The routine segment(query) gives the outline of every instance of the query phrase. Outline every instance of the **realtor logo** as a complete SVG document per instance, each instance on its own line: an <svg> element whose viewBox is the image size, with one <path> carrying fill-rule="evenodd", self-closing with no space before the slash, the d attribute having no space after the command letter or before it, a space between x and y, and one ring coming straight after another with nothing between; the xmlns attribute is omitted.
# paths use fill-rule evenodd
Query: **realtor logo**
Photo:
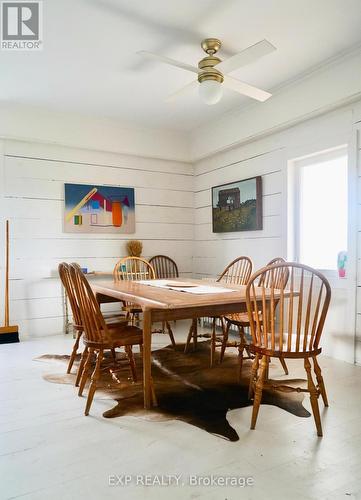
<svg viewBox="0 0 361 500"><path fill-rule="evenodd" d="M42 1L1 1L1 50L42 50Z"/></svg>

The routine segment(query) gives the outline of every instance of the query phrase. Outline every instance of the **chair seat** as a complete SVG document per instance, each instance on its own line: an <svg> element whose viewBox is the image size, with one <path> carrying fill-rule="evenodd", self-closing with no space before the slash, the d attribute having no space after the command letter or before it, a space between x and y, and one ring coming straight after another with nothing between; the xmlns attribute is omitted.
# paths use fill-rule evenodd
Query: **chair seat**
<svg viewBox="0 0 361 500"><path fill-rule="evenodd" d="M107 340L104 336L104 342L95 342L91 341L84 337L84 344L89 347L107 349L112 349L118 347L136 345L141 345L143 342L143 334L141 329L137 327L133 326L126 326L123 324L114 325L114 326L108 325L108 331L110 335L111 339Z"/></svg>
<svg viewBox="0 0 361 500"><path fill-rule="evenodd" d="M119 328L111 327L109 329L109 333L111 334L114 347L118 346L133 345L138 345L143 343L143 334L142 329L135 326L128 326Z"/></svg>
<svg viewBox="0 0 361 500"><path fill-rule="evenodd" d="M114 326L123 326L129 323L125 315L121 314L111 313L106 313L108 314L103 314L104 319L107 325ZM81 334L84 330L83 326L73 323L73 328Z"/></svg>
<svg viewBox="0 0 361 500"><path fill-rule="evenodd" d="M276 332L276 341L275 350L274 350L260 346L256 346L251 343L249 346L250 350L253 354L265 355L274 357L285 358L304 358L309 357L316 356L322 352L321 346L316 348L303 350L303 336L300 337L299 348L297 351L296 346L296 341L297 337L295 333L291 337L291 346L290 350L287 350L288 334L284 333L283 351L279 349L279 345L278 339L279 337Z"/></svg>
<svg viewBox="0 0 361 500"><path fill-rule="evenodd" d="M245 325L250 325L248 313L246 312L242 312L240 313L235 313L228 315L225 317L226 321L228 321L234 324Z"/></svg>

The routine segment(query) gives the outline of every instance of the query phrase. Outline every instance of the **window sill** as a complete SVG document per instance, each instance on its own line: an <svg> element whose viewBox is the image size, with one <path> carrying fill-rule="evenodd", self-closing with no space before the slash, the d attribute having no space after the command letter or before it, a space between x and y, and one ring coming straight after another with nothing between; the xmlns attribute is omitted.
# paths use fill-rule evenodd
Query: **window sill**
<svg viewBox="0 0 361 500"><path fill-rule="evenodd" d="M336 289L345 289L349 288L350 284L350 279L349 277L341 278L339 277L338 272L337 270L333 270L317 269L317 271L321 272L327 279L329 281L331 288Z"/></svg>

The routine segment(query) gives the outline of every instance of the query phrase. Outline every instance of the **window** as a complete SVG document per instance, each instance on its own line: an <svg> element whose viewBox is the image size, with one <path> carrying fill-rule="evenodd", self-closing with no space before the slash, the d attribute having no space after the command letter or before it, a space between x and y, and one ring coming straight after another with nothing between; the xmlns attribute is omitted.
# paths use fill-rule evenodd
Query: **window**
<svg viewBox="0 0 361 500"><path fill-rule="evenodd" d="M337 270L337 256L340 251L347 251L348 199L347 150L345 146L334 150L316 154L306 158L293 161L291 165L293 172L293 201L294 205L293 209L294 221L293 232L294 240L294 255L297 261L321 270Z"/></svg>

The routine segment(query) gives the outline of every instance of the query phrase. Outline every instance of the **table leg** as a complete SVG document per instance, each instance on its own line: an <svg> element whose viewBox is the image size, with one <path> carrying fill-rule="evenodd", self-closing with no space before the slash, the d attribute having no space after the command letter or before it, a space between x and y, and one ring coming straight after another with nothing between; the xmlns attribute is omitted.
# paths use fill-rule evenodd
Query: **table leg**
<svg viewBox="0 0 361 500"><path fill-rule="evenodd" d="M151 316L151 310L144 310L143 313L143 381L144 403L144 409L151 409L152 394L151 381L151 323L152 325Z"/></svg>
<svg viewBox="0 0 361 500"><path fill-rule="evenodd" d="M194 322L193 335L193 350L197 350L198 331L198 319L194 319L193 322Z"/></svg>

